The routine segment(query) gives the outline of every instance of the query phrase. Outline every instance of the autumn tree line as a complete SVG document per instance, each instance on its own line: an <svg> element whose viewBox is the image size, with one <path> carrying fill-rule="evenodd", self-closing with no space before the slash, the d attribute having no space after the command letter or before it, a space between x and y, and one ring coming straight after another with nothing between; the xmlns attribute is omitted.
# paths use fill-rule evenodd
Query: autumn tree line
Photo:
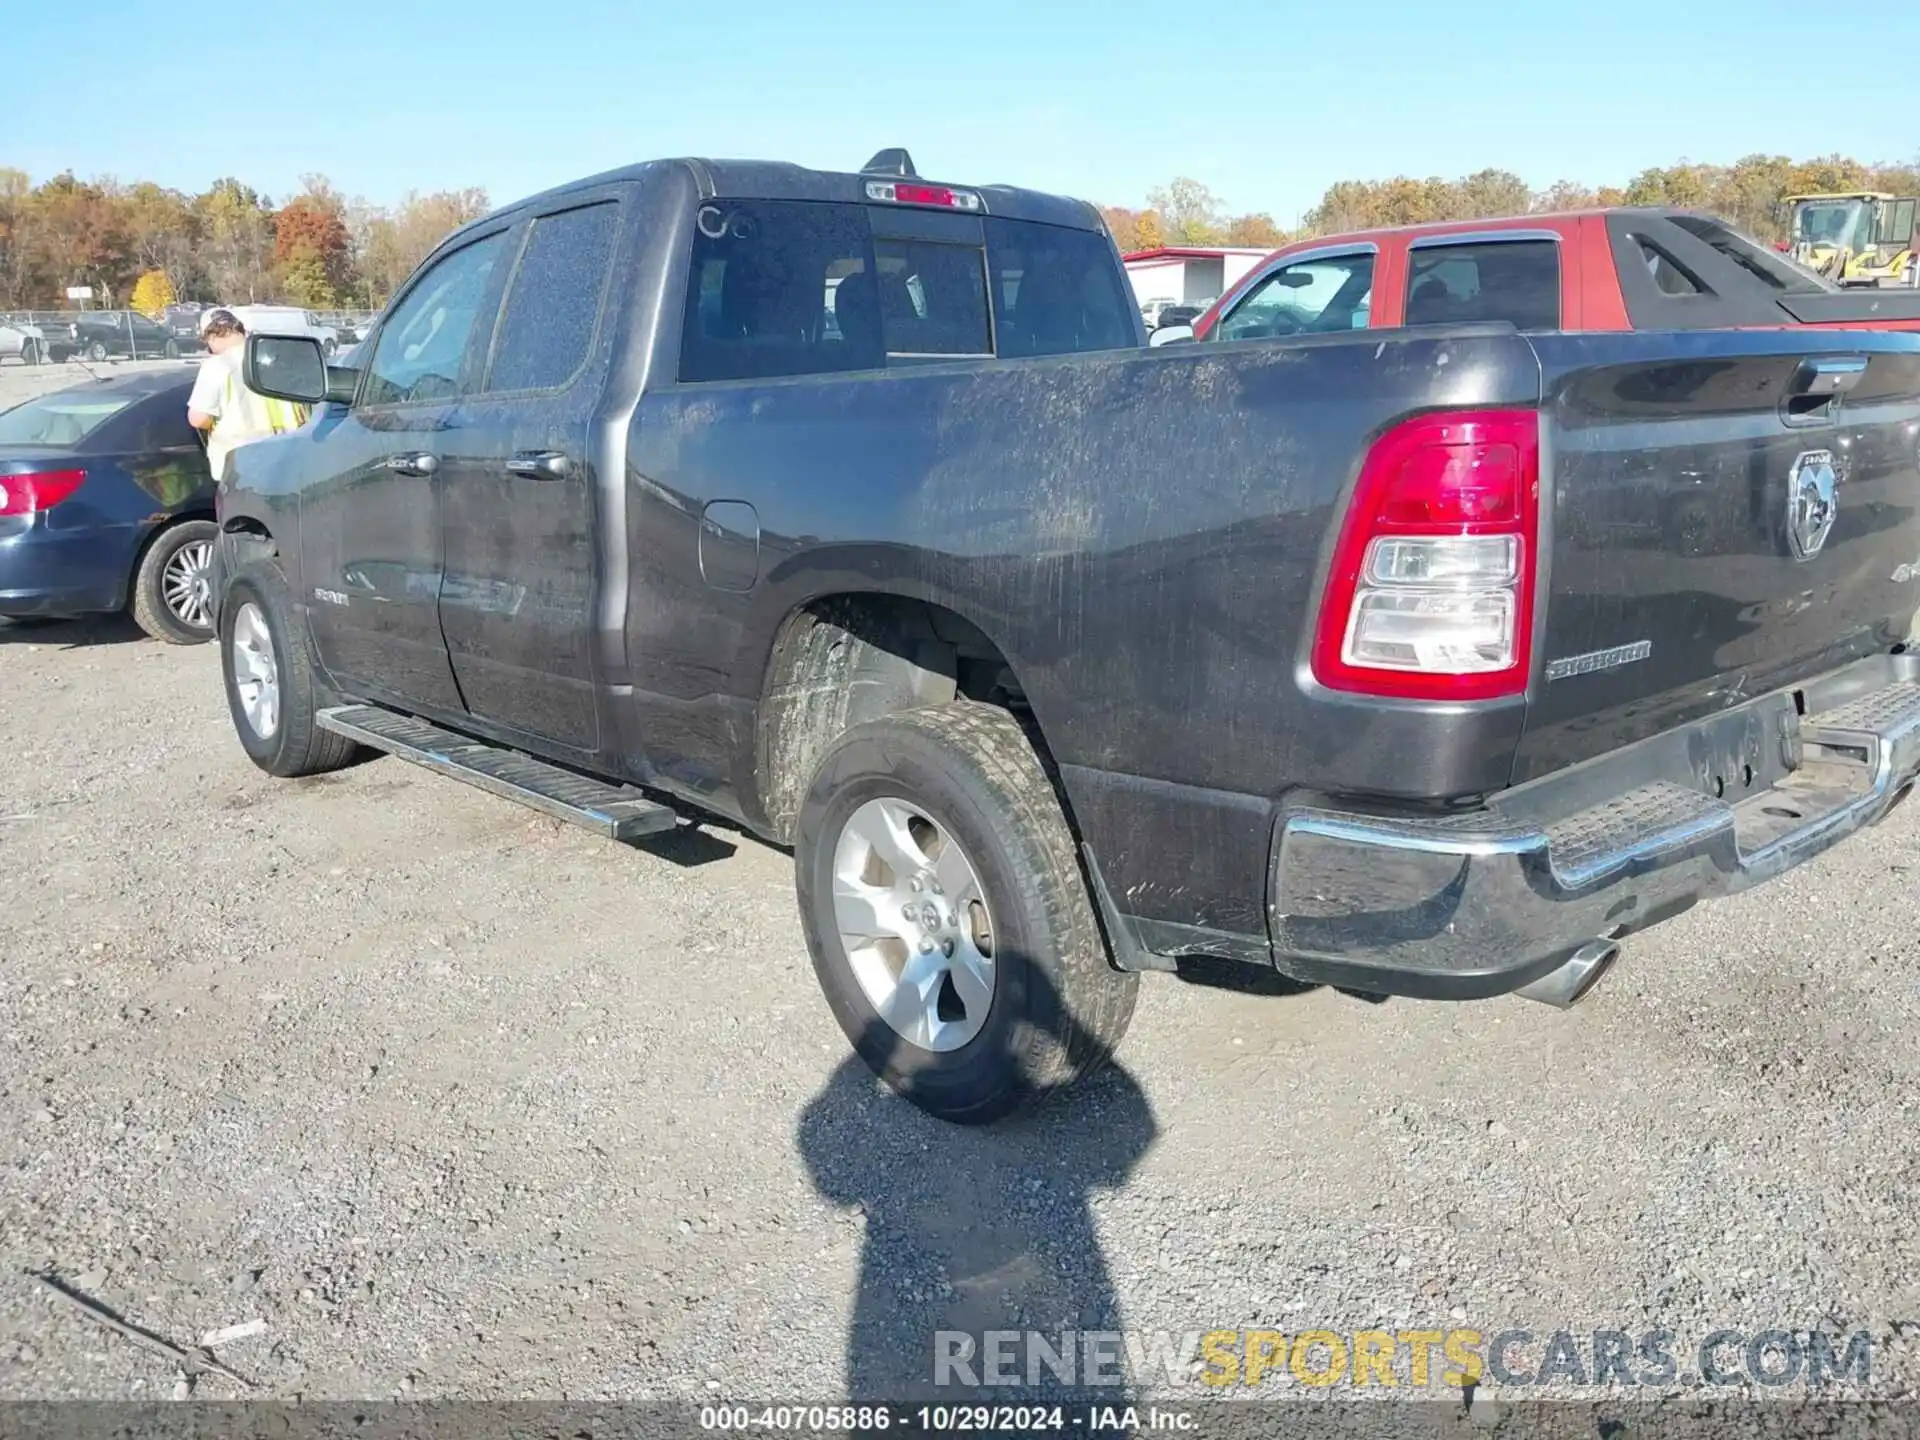
<svg viewBox="0 0 1920 1440"><path fill-rule="evenodd" d="M1267 213L1227 214L1211 189L1184 177L1150 193L1143 208L1102 207L1109 226L1123 253L1169 245L1274 247L1316 235L1435 221L1476 219L1619 205L1667 205L1716 213L1765 241L1786 239L1779 201L1789 194L1828 191L1877 190L1903 196L1920 196L1920 164L1869 164L1836 155L1801 162L1782 156L1751 155L1730 166L1686 163L1641 171L1624 186L1593 189L1566 180L1539 191L1511 172L1490 168L1459 179L1397 177L1381 181L1340 181L1329 188L1296 229L1285 229Z"/></svg>
<svg viewBox="0 0 1920 1440"><path fill-rule="evenodd" d="M148 182L124 184L107 177L81 181L68 171L35 185L22 170L0 167L0 310L64 309L68 287L91 286L94 307L129 307L153 313L176 298L241 303L285 302L321 310L377 308L448 232L489 209L487 194L480 189L410 193L392 208L346 198L324 175L305 176L300 191L278 203L234 178L221 178L196 196Z"/></svg>
<svg viewBox="0 0 1920 1440"><path fill-rule="evenodd" d="M346 197L323 175L305 176L300 191L277 203L235 178L222 178L195 196L148 182L127 184L105 177L82 181L69 171L36 184L21 170L0 167L0 310L65 308L68 286L91 286L96 306L127 306L153 313L174 299L294 303L313 309L378 308L445 234L488 209L487 192L477 189L411 193L389 208ZM1166 245L1241 245L1268 248L1316 234L1433 221L1511 215L1620 204L1666 204L1718 213L1765 240L1784 239L1779 200L1802 191L1870 189L1920 195L1920 165L1868 164L1838 155L1800 162L1783 156L1751 155L1729 166L1686 163L1644 170L1622 187L1591 188L1565 181L1537 191L1512 172L1489 168L1464 177L1337 182L1292 230L1265 213L1229 214L1206 184L1182 177L1150 193L1143 208L1102 207L1119 247L1128 252Z"/></svg>

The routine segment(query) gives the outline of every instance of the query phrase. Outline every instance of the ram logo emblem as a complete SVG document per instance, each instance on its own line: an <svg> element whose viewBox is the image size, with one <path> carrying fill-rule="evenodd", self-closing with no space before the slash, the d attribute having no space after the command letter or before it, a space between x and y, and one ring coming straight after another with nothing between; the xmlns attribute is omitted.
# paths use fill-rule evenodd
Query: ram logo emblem
<svg viewBox="0 0 1920 1440"><path fill-rule="evenodd" d="M1823 548L1837 516L1837 478L1830 451L1803 452L1795 462L1789 477L1786 530L1793 557L1802 561L1810 559Z"/></svg>

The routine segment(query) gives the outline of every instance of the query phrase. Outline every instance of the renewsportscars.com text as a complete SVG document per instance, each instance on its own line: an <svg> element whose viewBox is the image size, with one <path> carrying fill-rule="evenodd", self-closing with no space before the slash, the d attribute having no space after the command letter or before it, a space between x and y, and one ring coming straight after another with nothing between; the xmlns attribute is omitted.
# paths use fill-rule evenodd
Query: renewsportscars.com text
<svg viewBox="0 0 1920 1440"><path fill-rule="evenodd" d="M1670 1331L1482 1329L1455 1328L1337 1331L1323 1327L1290 1332L1265 1329L1194 1331L939 1331L934 1338L933 1382L956 1388L1155 1385L1176 1388L1350 1387L1420 1391L1491 1385L1506 1388L1824 1387L1843 1382L1863 1387L1871 1378L1871 1337L1864 1331L1843 1335L1825 1331L1716 1329L1689 1343Z"/></svg>

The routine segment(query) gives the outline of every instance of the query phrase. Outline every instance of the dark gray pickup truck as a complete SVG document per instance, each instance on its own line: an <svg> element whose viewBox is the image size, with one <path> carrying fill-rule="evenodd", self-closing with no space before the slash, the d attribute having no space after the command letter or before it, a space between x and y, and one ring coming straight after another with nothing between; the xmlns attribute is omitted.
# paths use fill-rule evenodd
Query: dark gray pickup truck
<svg viewBox="0 0 1920 1440"><path fill-rule="evenodd" d="M1139 972L1220 954L1367 993L1576 1001L1615 959L1620 937L1806 860L1898 804L1920 769L1920 350L1913 337L1832 332L1519 333L1507 326L1408 329L1148 351L1115 249L1092 208L1034 192L925 183L897 152L855 175L759 163L659 162L588 179L505 209L450 236L387 308L354 370L327 369L311 340L251 337L250 384L323 409L306 430L240 449L219 498L220 640L232 715L247 753L277 776L329 770L371 745L625 839L712 814L795 850L800 915L824 994L862 1056L919 1105L954 1120L985 1120L1098 1064L1128 1027Z"/></svg>

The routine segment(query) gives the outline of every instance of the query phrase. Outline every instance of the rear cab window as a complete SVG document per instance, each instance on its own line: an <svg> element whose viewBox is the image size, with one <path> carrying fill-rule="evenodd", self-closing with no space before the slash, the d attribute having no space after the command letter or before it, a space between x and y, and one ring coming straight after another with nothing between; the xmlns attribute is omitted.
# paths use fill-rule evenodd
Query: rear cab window
<svg viewBox="0 0 1920 1440"><path fill-rule="evenodd" d="M1672 296L1689 296L1707 293L1707 288L1696 276L1664 249L1652 241L1640 236L1636 242L1640 258L1661 294Z"/></svg>
<svg viewBox="0 0 1920 1440"><path fill-rule="evenodd" d="M711 200L697 210L683 326L680 380L697 382L826 374L971 358L1024 357L1132 347L1136 342L1134 309L1104 234L1004 217L823 201Z"/></svg>
<svg viewBox="0 0 1920 1440"><path fill-rule="evenodd" d="M1441 243L1417 244L1409 251L1405 320L1406 325L1446 325L1504 321L1523 331L1559 329L1561 322L1561 260L1558 240L1532 237L1509 239L1450 238Z"/></svg>
<svg viewBox="0 0 1920 1440"><path fill-rule="evenodd" d="M1677 214L1671 217L1673 224L1711 247L1765 285L1783 293L1806 294L1827 293L1835 287L1788 258L1721 222L1705 216Z"/></svg>

